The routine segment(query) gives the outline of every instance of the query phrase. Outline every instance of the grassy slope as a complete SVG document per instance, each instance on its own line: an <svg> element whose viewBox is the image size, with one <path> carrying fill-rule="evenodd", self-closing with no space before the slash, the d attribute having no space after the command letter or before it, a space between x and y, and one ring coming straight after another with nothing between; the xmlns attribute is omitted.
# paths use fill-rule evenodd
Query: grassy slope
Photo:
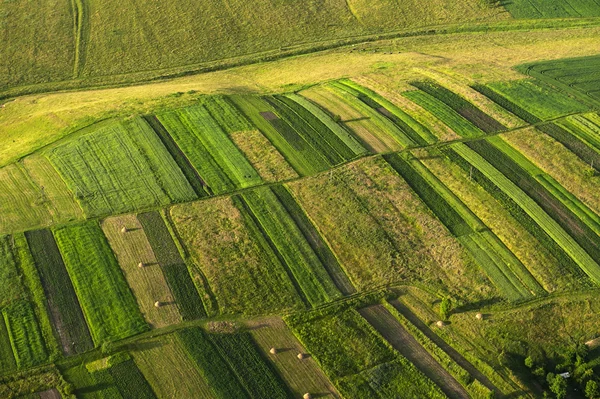
<svg viewBox="0 0 600 399"><path fill-rule="evenodd" d="M596 17L600 16L600 4L593 0L513 0L504 2L506 8L514 18L551 18L570 17L574 18L579 17Z"/></svg>
<svg viewBox="0 0 600 399"><path fill-rule="evenodd" d="M204 93L265 90L276 91L344 76L358 76L375 72L395 82L415 75L412 68L434 60L439 66L483 82L518 77L509 67L522 63L546 59L582 56L597 53L599 28L536 31L490 32L486 35L461 34L403 38L383 43L364 45L369 51L355 51L350 54L346 48L323 53L242 67L151 84L106 90L95 90L36 95L25 97L6 104L0 111L0 131L4 140L0 141L0 166L5 164L59 139L76 128L84 126L97 118L148 112L168 106L188 105L199 95L191 94L171 96L176 92L200 91ZM489 44L492 39L503 46L501 52ZM381 65L385 69L379 70L374 68Z"/></svg>

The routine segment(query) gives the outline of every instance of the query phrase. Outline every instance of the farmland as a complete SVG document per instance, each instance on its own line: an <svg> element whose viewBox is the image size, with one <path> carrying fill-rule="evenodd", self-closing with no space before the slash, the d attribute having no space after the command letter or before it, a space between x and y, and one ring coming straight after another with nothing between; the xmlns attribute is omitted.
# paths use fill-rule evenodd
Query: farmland
<svg viewBox="0 0 600 399"><path fill-rule="evenodd" d="M345 1L204 2L202 8L186 0L164 3L75 1L38 7L51 18L43 22L19 0L0 5L1 54L0 108L0 397L51 398L332 398L595 398L599 375L600 209L600 111L597 1L540 2L536 0L507 2L427 0L423 2Z"/></svg>

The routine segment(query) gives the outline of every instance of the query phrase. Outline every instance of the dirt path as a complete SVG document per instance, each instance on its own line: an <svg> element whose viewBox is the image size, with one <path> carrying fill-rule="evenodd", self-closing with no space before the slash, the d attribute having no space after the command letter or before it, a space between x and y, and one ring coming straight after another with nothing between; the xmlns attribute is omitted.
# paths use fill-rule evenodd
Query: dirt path
<svg viewBox="0 0 600 399"><path fill-rule="evenodd" d="M450 398L469 399L469 396L465 390L404 328L388 310L382 305L376 305L361 309L358 311L390 344L436 384Z"/></svg>
<svg viewBox="0 0 600 399"><path fill-rule="evenodd" d="M436 334L423 322L403 304L397 300L393 300L389 302L405 317L439 347L445 352L459 365L468 372L481 383L489 389L495 392L497 396L501 396L502 392L498 388L494 386L492 382L459 353Z"/></svg>

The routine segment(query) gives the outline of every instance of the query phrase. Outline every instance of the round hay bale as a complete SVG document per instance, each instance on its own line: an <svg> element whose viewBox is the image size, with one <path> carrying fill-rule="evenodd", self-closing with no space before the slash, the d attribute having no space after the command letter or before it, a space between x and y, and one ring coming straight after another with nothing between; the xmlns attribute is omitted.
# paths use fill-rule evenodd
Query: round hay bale
<svg viewBox="0 0 600 399"><path fill-rule="evenodd" d="M304 353L298 353L297 358L301 360L305 358L305 357Z"/></svg>
<svg viewBox="0 0 600 399"><path fill-rule="evenodd" d="M277 349L274 347L273 346L270 350L270 353L274 355L277 354Z"/></svg>
<svg viewBox="0 0 600 399"><path fill-rule="evenodd" d="M312 397L310 393L306 393L303 395L303 399L311 399Z"/></svg>
<svg viewBox="0 0 600 399"><path fill-rule="evenodd" d="M436 326L440 328L444 327L445 323L441 320L440 320L436 322Z"/></svg>
<svg viewBox="0 0 600 399"><path fill-rule="evenodd" d="M121 232L122 233L126 233L128 231L126 227L122 227Z"/></svg>
<svg viewBox="0 0 600 399"><path fill-rule="evenodd" d="M477 313L475 317L476 317L477 320L483 320L484 317L482 313Z"/></svg>
<svg viewBox="0 0 600 399"><path fill-rule="evenodd" d="M144 267L144 263L143 262L139 262L138 265L139 268L143 268Z"/></svg>
<svg viewBox="0 0 600 399"><path fill-rule="evenodd" d="M160 301L156 301L154 304L155 307L158 308L162 306L162 303Z"/></svg>

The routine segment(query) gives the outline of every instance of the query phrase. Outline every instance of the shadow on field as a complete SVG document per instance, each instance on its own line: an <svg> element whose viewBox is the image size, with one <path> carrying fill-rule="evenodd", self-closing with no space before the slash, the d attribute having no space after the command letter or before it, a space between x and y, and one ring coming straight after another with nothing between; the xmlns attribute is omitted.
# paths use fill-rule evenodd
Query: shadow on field
<svg viewBox="0 0 600 399"><path fill-rule="evenodd" d="M496 298L492 298L471 303L461 306L455 308L452 312L455 313L459 313L463 312L476 310L499 303L503 301L503 299L498 297L494 297Z"/></svg>
<svg viewBox="0 0 600 399"><path fill-rule="evenodd" d="M159 340L151 340L153 341L148 341L139 343L135 343L130 345L127 345L127 350L132 351L139 351L150 350L152 349L161 347L165 345L166 344Z"/></svg>

